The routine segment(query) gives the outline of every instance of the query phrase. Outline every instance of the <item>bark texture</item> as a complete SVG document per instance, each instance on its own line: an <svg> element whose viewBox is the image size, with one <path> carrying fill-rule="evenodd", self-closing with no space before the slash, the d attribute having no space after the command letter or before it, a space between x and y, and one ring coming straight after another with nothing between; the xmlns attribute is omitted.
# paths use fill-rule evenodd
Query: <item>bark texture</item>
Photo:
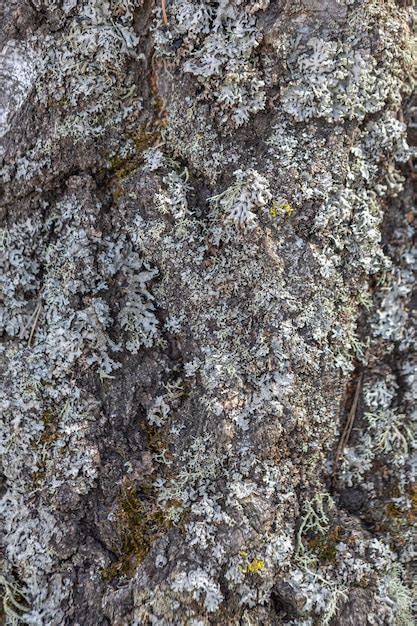
<svg viewBox="0 0 417 626"><path fill-rule="evenodd" d="M383 0L11 0L0 7L1 93L0 97L1 175L1 358L3 567L0 577L5 623L135 626L150 625L411 625L413 534L417 512L417 496L413 458L417 398L415 210L412 203L412 144L417 125L412 92L412 18L409 3Z"/></svg>

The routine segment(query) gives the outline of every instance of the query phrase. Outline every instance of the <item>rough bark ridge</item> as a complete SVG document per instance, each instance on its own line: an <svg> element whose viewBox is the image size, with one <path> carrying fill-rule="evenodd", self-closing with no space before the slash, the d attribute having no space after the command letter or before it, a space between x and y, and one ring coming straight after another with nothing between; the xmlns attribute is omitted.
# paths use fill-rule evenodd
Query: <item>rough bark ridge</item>
<svg viewBox="0 0 417 626"><path fill-rule="evenodd" d="M411 624L411 557L417 501L411 458L416 411L415 216L411 200L411 141L417 123L411 95L411 12L408 3L389 0L165 0L9 0L0 12L2 208L1 254L3 301L0 309L2 389L4 564L0 580L6 622L57 625L210 625Z"/></svg>

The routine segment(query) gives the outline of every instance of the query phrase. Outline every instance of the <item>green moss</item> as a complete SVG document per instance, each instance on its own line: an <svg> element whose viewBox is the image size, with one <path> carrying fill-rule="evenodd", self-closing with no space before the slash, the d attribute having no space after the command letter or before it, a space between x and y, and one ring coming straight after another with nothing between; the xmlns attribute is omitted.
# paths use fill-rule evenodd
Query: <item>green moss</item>
<svg viewBox="0 0 417 626"><path fill-rule="evenodd" d="M49 410L45 410L42 416L42 420L44 425L44 429L38 440L37 444L49 444L54 442L59 438L58 425L58 418L57 414Z"/></svg>
<svg viewBox="0 0 417 626"><path fill-rule="evenodd" d="M158 509L153 509L151 503L154 499L149 496L142 501L138 497L137 491L133 483L126 481L123 485L120 493L117 515L117 521L119 537L119 545L116 549L119 557L117 561L103 570L102 574L105 579L110 580L117 576L133 576L137 568L147 555L155 541L163 535L170 526L169 522L162 511ZM148 494L151 489L147 488Z"/></svg>
<svg viewBox="0 0 417 626"><path fill-rule="evenodd" d="M142 154L146 150L155 144L160 137L160 133L156 131L152 131L148 130L146 126L142 126L132 137L137 150L137 154Z"/></svg>
<svg viewBox="0 0 417 626"><path fill-rule="evenodd" d="M417 520L417 484L413 482L407 492L411 505L409 508L403 508L397 504L391 502L385 506L384 513L385 513L384 526L387 530L394 534L400 532L408 527L414 526ZM402 537L396 537L397 543L402 543ZM394 493L394 497L398 497L400 493L399 491Z"/></svg>
<svg viewBox="0 0 417 626"><path fill-rule="evenodd" d="M41 420L44 426L44 428L38 437L32 441L32 447L34 448L55 442L59 438L58 425L59 420L58 415L54 412L50 410L45 410L41 416Z"/></svg>
<svg viewBox="0 0 417 626"><path fill-rule="evenodd" d="M335 561L337 556L336 546L340 539L341 528L338 525L329 531L326 535L318 535L311 538L307 538L305 542L309 548L315 555L318 561L322 564L327 564Z"/></svg>
<svg viewBox="0 0 417 626"><path fill-rule="evenodd" d="M40 487L45 479L46 475L46 463L43 463L40 468L36 472L32 472L32 476L33 486L34 489Z"/></svg>
<svg viewBox="0 0 417 626"><path fill-rule="evenodd" d="M133 134L131 138L135 146L135 153L127 157L121 157L118 153L109 158L109 170L112 175L118 179L123 179L138 168L143 162L143 153L149 148L155 144L160 137L160 133L148 130L147 126L141 126L138 131Z"/></svg>
<svg viewBox="0 0 417 626"><path fill-rule="evenodd" d="M39 450L37 462L37 470L32 473L33 487L36 488L41 486L46 476L47 468L47 450L49 446L59 439L60 435L58 428L59 417L57 413L51 410L45 410L41 417L44 426L43 430L37 438L32 441L32 447Z"/></svg>
<svg viewBox="0 0 417 626"><path fill-rule="evenodd" d="M156 453L161 452L165 448L167 448L167 444L165 439L163 430L159 428L146 423L144 427L146 433L147 445L151 452Z"/></svg>

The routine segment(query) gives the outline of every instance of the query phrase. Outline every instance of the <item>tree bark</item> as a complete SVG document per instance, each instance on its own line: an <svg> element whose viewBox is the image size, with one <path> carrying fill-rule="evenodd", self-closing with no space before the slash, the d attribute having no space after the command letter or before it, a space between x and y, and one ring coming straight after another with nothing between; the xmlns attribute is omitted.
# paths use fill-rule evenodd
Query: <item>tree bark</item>
<svg viewBox="0 0 417 626"><path fill-rule="evenodd" d="M412 551L417 505L413 458L416 411L416 215L412 202L412 161L416 124L412 89L411 10L408 2L373 0L160 0L11 0L0 10L2 179L1 302L2 514L4 522L3 609L5 622L56 625L321 625L411 624Z"/></svg>

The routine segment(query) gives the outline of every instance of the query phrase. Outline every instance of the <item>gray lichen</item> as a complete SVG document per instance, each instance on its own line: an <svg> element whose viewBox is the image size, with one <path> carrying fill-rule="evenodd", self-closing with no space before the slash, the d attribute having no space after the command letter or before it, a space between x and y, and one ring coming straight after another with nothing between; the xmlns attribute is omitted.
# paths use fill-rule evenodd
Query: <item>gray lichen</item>
<svg viewBox="0 0 417 626"><path fill-rule="evenodd" d="M410 10L390 0L268 2L180 0L154 4L140 0L15 1L4 9L3 71L8 96L1 101L3 227L0 238L2 413L4 563L0 579L9 623L154 625L265 624L308 626L315 624L411 624L413 533L416 520L415 457L416 380L415 277L417 262L410 168L416 108L412 100ZM342 433L351 413L355 423L346 442Z"/></svg>

